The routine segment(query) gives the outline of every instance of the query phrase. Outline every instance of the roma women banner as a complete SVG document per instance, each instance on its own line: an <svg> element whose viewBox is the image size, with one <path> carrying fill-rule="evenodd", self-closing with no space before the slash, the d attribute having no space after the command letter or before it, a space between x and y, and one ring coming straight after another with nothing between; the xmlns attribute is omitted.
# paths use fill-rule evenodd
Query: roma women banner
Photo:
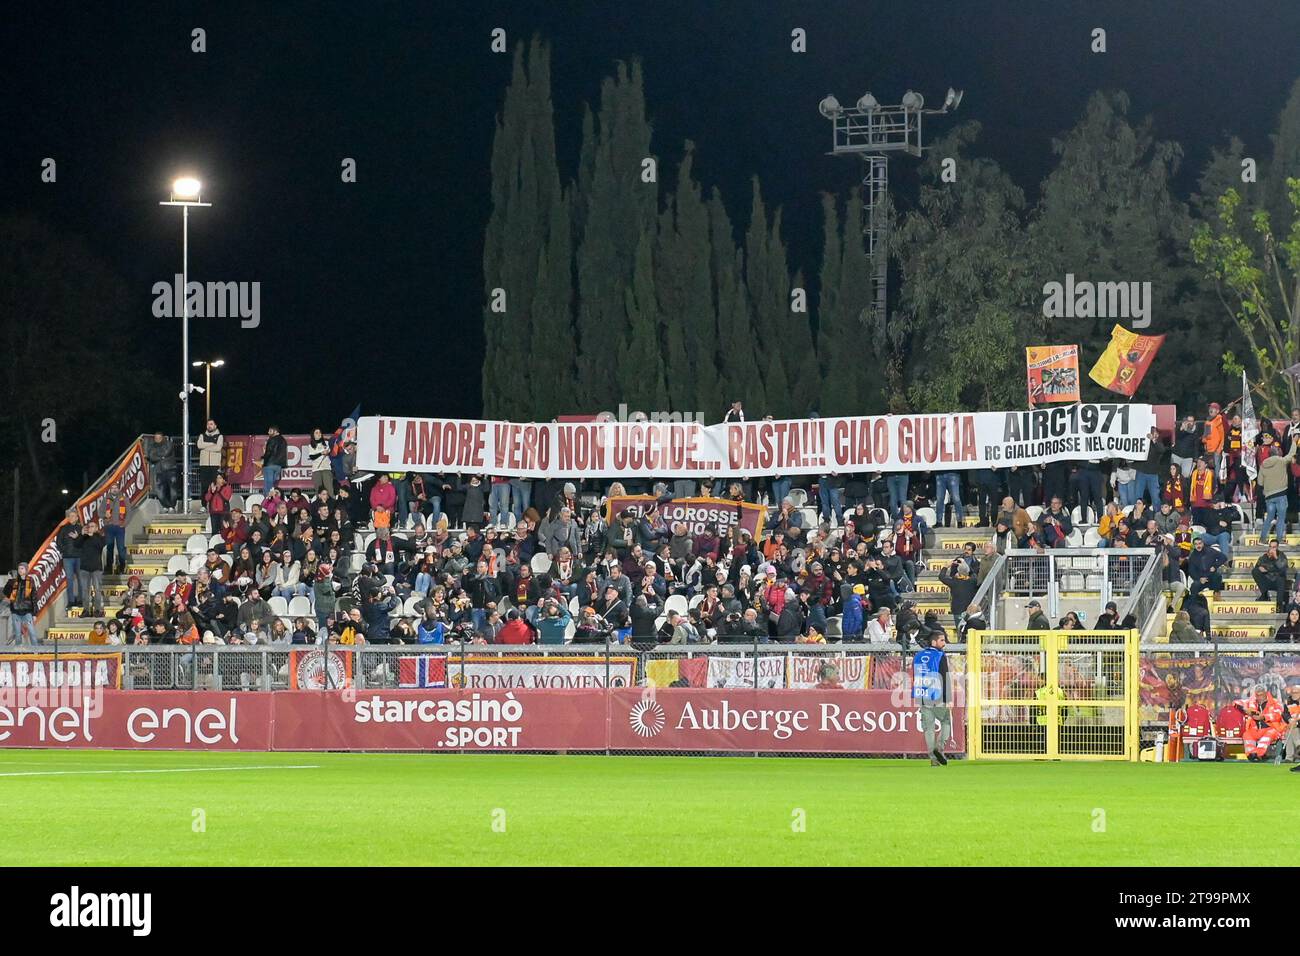
<svg viewBox="0 0 1300 956"><path fill-rule="evenodd" d="M363 470L386 472L414 471L504 475L537 478L652 477L746 477L774 475L961 470L1084 458L1143 458L1146 453L1148 433L1156 422L1152 405L1126 404L1080 404L1022 411L764 421L704 425L694 422L614 422L522 423L375 416L360 419L357 464Z"/></svg>

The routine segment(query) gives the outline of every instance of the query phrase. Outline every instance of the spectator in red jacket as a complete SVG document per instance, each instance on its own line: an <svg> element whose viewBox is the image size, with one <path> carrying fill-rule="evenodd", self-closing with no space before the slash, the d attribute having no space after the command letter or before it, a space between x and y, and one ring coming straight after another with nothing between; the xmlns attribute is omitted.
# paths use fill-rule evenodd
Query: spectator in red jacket
<svg viewBox="0 0 1300 956"><path fill-rule="evenodd" d="M395 509L397 500L396 490L387 473L381 473L378 477L375 484L370 493L369 500L372 511L381 508L391 512Z"/></svg>
<svg viewBox="0 0 1300 956"><path fill-rule="evenodd" d="M249 525L238 508L233 508L227 517L220 532L225 553L236 555L248 539L250 534Z"/></svg>
<svg viewBox="0 0 1300 956"><path fill-rule="evenodd" d="M511 609L507 616L507 622L496 635L496 643L500 644L519 645L535 643L536 639L534 628L517 609Z"/></svg>
<svg viewBox="0 0 1300 956"><path fill-rule="evenodd" d="M204 492L203 498L208 508L210 519L210 534L216 534L220 532L223 519L229 512L233 489L227 482L223 473L217 472L216 476Z"/></svg>

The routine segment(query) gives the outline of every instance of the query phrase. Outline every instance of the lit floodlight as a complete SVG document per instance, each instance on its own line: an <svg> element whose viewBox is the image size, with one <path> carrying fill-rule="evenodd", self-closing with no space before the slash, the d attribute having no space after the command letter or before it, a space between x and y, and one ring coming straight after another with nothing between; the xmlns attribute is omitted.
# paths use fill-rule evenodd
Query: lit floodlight
<svg viewBox="0 0 1300 956"><path fill-rule="evenodd" d="M179 200L198 200L201 189L201 182L193 177L182 177L175 181L172 188L173 198Z"/></svg>

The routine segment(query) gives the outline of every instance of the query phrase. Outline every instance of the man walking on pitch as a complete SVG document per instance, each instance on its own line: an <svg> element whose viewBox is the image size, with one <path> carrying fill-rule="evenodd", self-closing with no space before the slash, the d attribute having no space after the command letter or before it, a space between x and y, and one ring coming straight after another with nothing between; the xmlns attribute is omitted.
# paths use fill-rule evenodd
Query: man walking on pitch
<svg viewBox="0 0 1300 956"><path fill-rule="evenodd" d="M948 698L948 668L945 655L946 635L942 628L935 628L928 637L929 645L918 652L913 659L913 699L918 705L922 730L932 766L948 764L943 752L943 745L954 737Z"/></svg>

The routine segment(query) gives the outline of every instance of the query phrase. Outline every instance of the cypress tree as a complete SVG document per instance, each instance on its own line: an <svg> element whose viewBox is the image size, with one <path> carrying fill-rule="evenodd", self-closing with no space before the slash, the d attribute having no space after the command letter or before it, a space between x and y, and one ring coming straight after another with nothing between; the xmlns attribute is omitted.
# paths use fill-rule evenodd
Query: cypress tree
<svg viewBox="0 0 1300 956"><path fill-rule="evenodd" d="M752 181L751 218L745 241L745 280L751 312L751 336L760 352L766 400L765 411L781 418L791 414L794 404L790 395L782 348L779 343L780 320L787 307L788 278L784 273L784 253L772 250L774 232L769 234L766 211L758 179L754 177ZM773 268L779 261L781 269Z"/></svg>
<svg viewBox="0 0 1300 956"><path fill-rule="evenodd" d="M869 312L871 300L871 266L863 241L864 210L860 192L855 189L849 196L841 229L835 198L823 195L825 227L821 297L819 307L819 350L824 378L821 394L823 415L861 414L876 408L875 395L879 390L879 377L883 370L864 318Z"/></svg>
<svg viewBox="0 0 1300 956"><path fill-rule="evenodd" d="M764 382L760 374L759 356L744 277L744 252L736 246L731 224L719 192L715 187L708 205L710 232L710 256L714 304L718 327L719 388L720 399L715 406L703 405L700 410L711 420L733 401L740 400L755 414L768 407Z"/></svg>
<svg viewBox="0 0 1300 956"><path fill-rule="evenodd" d="M616 75L603 82L599 115L591 127L591 139L582 146L582 157L590 157L589 169L580 169L580 183L589 182L580 204L585 211L577 257L578 295L578 394L589 409L611 408L625 398L616 376L617 363L609 361L632 332L626 293L632 282L642 238L652 234L657 202L657 183L642 180L643 164L650 155L651 129L645 115L642 72L639 63L617 65ZM638 308L649 308L647 301L637 297Z"/></svg>
<svg viewBox="0 0 1300 956"><path fill-rule="evenodd" d="M717 368L718 322L714 304L710 263L710 216L701 196L701 188L692 175L694 143L687 141L674 193L660 219L656 280L659 298L671 406L674 410L710 413L721 402Z"/></svg>
<svg viewBox="0 0 1300 956"><path fill-rule="evenodd" d="M638 244L632 281L624 291L628 333L620 342L616 372L626 402L631 409L648 412L666 409L668 398L659 334L659 315L655 289L653 252L655 240L655 228L652 220L643 231Z"/></svg>
<svg viewBox="0 0 1300 956"><path fill-rule="evenodd" d="M484 244L485 312L485 352L482 387L485 415L526 421L534 415L537 396L554 392L555 369L533 376L535 368L549 369L557 360L553 352L544 353L539 367L530 354L537 344L570 335L568 216L556 162L549 71L549 48L538 38L533 39L526 54L522 43L516 46L512 75L494 137L492 157L492 209ZM505 313L492 311L498 289L505 293Z"/></svg>

